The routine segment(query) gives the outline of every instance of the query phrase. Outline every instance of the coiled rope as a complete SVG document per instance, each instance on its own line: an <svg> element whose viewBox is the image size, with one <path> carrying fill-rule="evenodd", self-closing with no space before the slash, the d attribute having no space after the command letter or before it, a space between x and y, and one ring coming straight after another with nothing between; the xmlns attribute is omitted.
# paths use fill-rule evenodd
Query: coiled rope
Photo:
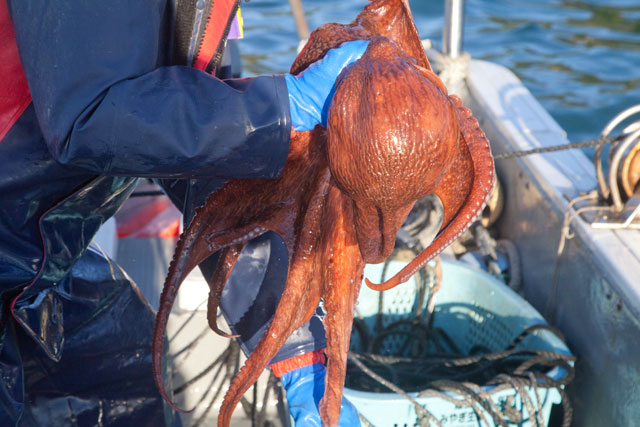
<svg viewBox="0 0 640 427"><path fill-rule="evenodd" d="M561 397L563 412L562 427L570 427L573 411L563 388L574 379L574 356L557 352L516 348L528 336L540 330L551 332L564 342L563 333L548 325L534 325L525 329L502 351L493 351L481 345L474 345L466 355L441 328L435 327L433 319L439 315L433 309L434 295L442 285L437 265L424 268L416 278L416 294L419 307L428 307L403 319L383 326L380 303L373 333L357 312L353 330L363 352L349 351L346 386L352 389L373 392L393 392L406 399L414 406L419 426L444 426L440 419L416 400L425 397L434 397L450 402L458 408L470 407L480 424L504 426L525 421L525 412L516 408L515 395L511 395L498 406L494 394L513 389L520 398L532 426L545 426L540 390L555 388ZM556 367L562 368L564 375L557 380L549 376L549 372ZM375 425L361 415L361 422L365 427ZM382 277L387 272L383 267Z"/></svg>
<svg viewBox="0 0 640 427"><path fill-rule="evenodd" d="M491 425L486 418L487 413L495 425L504 426L525 421L523 413L515 408L512 395L505 404L498 406L491 396L508 389L514 389L521 399L532 425L541 426L546 425L542 415L542 404L538 390L555 388L560 394L564 411L562 427L570 427L573 411L563 388L573 380L575 356L547 351L515 348L526 336L538 330L547 330L562 338L561 332L547 325L535 325L523 331L504 351L490 352L478 347L471 350L482 353L469 356L458 354L436 354L418 357L407 357L385 356L376 354L350 352L346 386L350 388L371 391L384 391L381 386L407 399L414 405L420 426L442 426L442 422L408 393L417 393L418 398L435 397L451 402L457 407L471 407L483 425ZM566 373L561 379L555 380L546 374L554 367L562 367ZM430 338L441 341L445 336L444 331L439 331ZM410 339L415 338L412 331L394 331L398 334L405 334ZM451 339L441 345L451 346ZM527 386L534 391L529 392Z"/></svg>

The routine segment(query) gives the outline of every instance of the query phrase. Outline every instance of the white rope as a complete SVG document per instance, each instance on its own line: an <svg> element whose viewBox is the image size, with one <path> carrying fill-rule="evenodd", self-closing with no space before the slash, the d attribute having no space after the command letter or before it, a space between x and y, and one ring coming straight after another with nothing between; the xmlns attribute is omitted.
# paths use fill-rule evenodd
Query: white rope
<svg viewBox="0 0 640 427"><path fill-rule="evenodd" d="M462 89L465 80L468 74L469 67L470 55L464 52L459 56L455 58L450 57L433 48L432 44L430 40L423 40L422 44L425 49L428 58L434 70L445 85L450 93L455 94L461 93L460 89Z"/></svg>

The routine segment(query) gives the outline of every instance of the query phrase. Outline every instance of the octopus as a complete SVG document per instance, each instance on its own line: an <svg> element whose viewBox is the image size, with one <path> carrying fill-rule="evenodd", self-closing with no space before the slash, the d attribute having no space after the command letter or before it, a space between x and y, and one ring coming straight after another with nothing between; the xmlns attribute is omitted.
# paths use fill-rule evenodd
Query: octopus
<svg viewBox="0 0 640 427"><path fill-rule="evenodd" d="M394 277L378 285L366 280L366 285L381 292L404 282L466 230L483 209L494 179L494 167L488 141L470 112L457 97L448 95L447 89L432 70L422 46L406 0L377 0L370 2L350 25L327 24L316 29L290 69L296 75L341 43L356 40L369 40L364 56L343 70L335 82L335 93L328 110L328 126L302 132L292 131L288 156L281 176L276 179L233 179L211 194L180 238L163 289L153 340L154 377L160 392L175 410L184 411L172 403L162 383L162 349L167 321L180 284L191 270L211 255L221 250L216 272L209 282L208 320L211 330L228 337L216 324L216 312L224 285L246 242L270 230L278 233L287 249L289 268L281 299L266 333L228 388L219 413L218 426L228 426L233 411L243 394L251 387L290 335L311 317L321 301L325 313L324 324L327 341L325 391L318 408L324 426L338 425L355 303L362 282L365 263L382 263L393 251L396 235L417 199L435 192L445 209L442 227L431 244Z"/></svg>

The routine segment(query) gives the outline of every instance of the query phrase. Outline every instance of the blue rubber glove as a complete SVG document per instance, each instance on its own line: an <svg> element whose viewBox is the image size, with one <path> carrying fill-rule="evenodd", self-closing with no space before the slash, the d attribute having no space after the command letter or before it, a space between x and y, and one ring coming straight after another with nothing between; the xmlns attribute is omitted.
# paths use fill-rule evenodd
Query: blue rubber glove
<svg viewBox="0 0 640 427"><path fill-rule="evenodd" d="M289 74L284 75L289 94L291 117L294 131L305 131L312 130L318 123L326 127L327 121L327 112L335 90L335 80L343 69L360 58L364 54L369 41L359 40L344 43L338 47L331 50L320 60L312 64L304 71L296 76Z"/></svg>
<svg viewBox="0 0 640 427"><path fill-rule="evenodd" d="M289 372L281 376L281 380L285 389L290 413L294 420L296 426L322 427L320 416L318 410L319 403L324 393L324 384L326 369L324 365L320 364L312 364ZM347 400L343 396L339 424L340 427L362 426L355 407Z"/></svg>

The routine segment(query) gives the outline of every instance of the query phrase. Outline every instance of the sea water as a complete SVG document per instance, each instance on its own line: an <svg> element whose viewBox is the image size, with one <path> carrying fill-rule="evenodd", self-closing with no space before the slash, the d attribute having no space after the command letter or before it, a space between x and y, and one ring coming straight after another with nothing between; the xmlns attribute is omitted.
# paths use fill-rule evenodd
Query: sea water
<svg viewBox="0 0 640 427"><path fill-rule="evenodd" d="M595 138L610 118L623 109L640 102L640 0L466 0L465 12L464 48L473 58L491 61L505 66L515 72L525 85L567 132L571 142ZM298 38L289 3L284 0L252 0L241 5L245 24L245 38L241 43L244 72L246 76L286 72L295 57ZM349 23L366 4L367 0L303 0L303 5L310 30L329 22ZM441 44L445 0L411 0L410 4L420 36Z"/></svg>

